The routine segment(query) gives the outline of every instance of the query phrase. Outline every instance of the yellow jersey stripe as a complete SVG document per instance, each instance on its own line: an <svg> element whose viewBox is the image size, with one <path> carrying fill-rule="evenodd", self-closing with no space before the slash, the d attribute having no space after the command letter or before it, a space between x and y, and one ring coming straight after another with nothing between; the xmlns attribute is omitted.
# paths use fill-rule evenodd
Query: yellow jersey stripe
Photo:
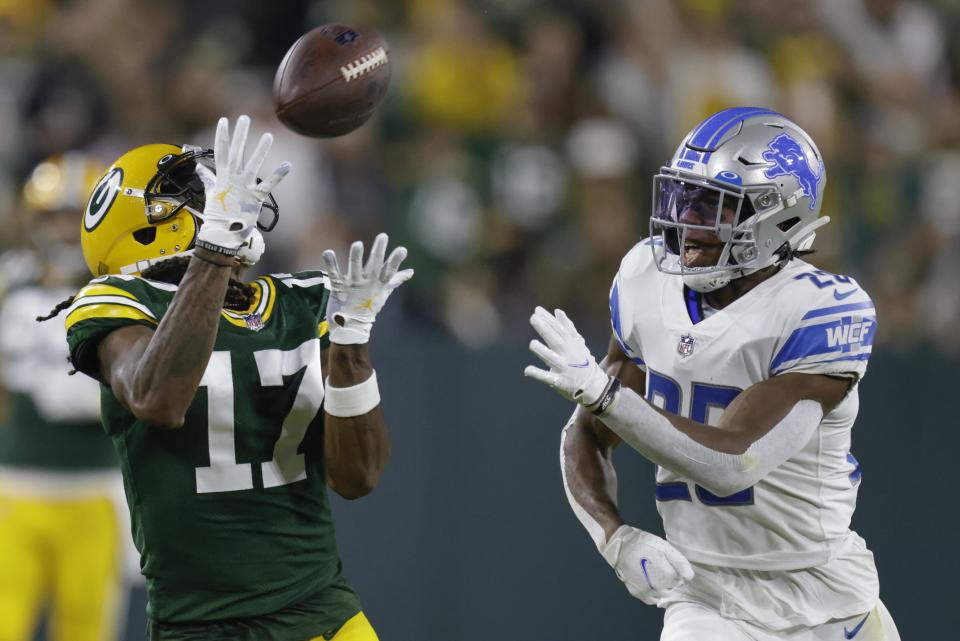
<svg viewBox="0 0 960 641"><path fill-rule="evenodd" d="M263 314L263 319L265 323L268 320L272 314L273 309L276 301L276 285L270 277L262 279L263 284L264 283L267 296L267 300Z"/></svg>
<svg viewBox="0 0 960 641"><path fill-rule="evenodd" d="M84 320L100 318L122 318L147 321L153 324L158 324L155 319L134 307L120 304L107 303L80 306L69 313L65 320L65 326L67 330L77 323Z"/></svg>
<svg viewBox="0 0 960 641"><path fill-rule="evenodd" d="M329 322L326 320L319 322L317 329L317 337L321 338L326 335L329 331Z"/></svg>
<svg viewBox="0 0 960 641"><path fill-rule="evenodd" d="M245 317L253 312L258 306L263 294L263 289L258 281L249 284L255 289L254 297L249 307L245 310L222 310L221 314L223 318L232 324L238 327L247 327Z"/></svg>
<svg viewBox="0 0 960 641"><path fill-rule="evenodd" d="M88 296L108 295L119 296L136 300L136 296L125 290L111 285L101 284L94 284L86 286L75 295L74 300L78 301L82 298Z"/></svg>
<svg viewBox="0 0 960 641"><path fill-rule="evenodd" d="M243 328L247 327L246 317L252 314L259 314L264 324L269 321L276 301L276 287L271 278L263 278L249 284L255 289L254 299L246 311L228 310L223 310L222 315L225 320L233 325Z"/></svg>

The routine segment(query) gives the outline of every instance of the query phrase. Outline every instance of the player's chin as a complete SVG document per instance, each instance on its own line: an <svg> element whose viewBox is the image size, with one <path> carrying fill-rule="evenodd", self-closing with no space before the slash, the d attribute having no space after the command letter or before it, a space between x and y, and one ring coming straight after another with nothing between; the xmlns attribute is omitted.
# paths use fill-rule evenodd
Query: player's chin
<svg viewBox="0 0 960 641"><path fill-rule="evenodd" d="M712 267L717 265L721 252L720 248L700 247L685 247L681 256L681 262L684 267L693 268Z"/></svg>

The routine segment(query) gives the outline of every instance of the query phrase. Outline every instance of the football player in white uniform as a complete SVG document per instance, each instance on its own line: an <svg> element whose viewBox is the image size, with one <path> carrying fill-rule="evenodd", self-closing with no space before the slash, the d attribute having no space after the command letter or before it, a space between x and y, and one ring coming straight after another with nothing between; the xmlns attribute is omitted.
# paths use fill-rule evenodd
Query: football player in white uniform
<svg viewBox="0 0 960 641"><path fill-rule="evenodd" d="M603 555L634 597L666 609L662 641L899 640L894 622L879 599L879 583L872 554L850 527L861 471L851 451L851 429L858 410L857 385L865 373L877 324L873 301L852 278L824 272L801 259L828 218L819 216L826 176L821 155L810 137L792 121L766 108L739 107L711 115L688 134L670 162L655 176L651 235L626 254L609 294L613 334L605 360L598 364L564 311L537 309L530 320L544 342L533 340L530 348L550 369L529 366L524 373L580 404L561 437L561 465L567 498ZM612 449L622 440L657 465L656 498L667 540L625 524L618 511Z"/></svg>

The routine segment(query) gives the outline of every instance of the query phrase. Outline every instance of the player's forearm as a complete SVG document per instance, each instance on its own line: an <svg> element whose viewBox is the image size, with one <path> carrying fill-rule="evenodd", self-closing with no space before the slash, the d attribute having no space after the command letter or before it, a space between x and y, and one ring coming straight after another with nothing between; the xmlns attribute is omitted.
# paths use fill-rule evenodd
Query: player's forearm
<svg viewBox="0 0 960 641"><path fill-rule="evenodd" d="M168 310L139 358L129 363L115 380L115 392L138 417L148 417L151 423L163 427L181 427L186 411L196 394L201 379L213 349L233 261L198 248L180 284Z"/></svg>
<svg viewBox="0 0 960 641"><path fill-rule="evenodd" d="M578 411L563 429L561 437L561 469L566 495L573 511L599 548L624 522L617 508L617 479L611 456L612 448L603 446L582 418L578 419Z"/></svg>
<svg viewBox="0 0 960 641"><path fill-rule="evenodd" d="M732 494L754 484L801 449L807 443L823 416L820 404L809 400L799 401L775 424L758 438L747 430L724 429L700 424L687 419L659 411L632 390L622 388L606 415L600 418L604 424L631 446L651 461L686 477L720 496ZM747 445L741 446L744 438Z"/></svg>
<svg viewBox="0 0 960 641"><path fill-rule="evenodd" d="M363 386L376 385L367 345L345 345L331 344L329 356L329 368L324 436L325 442L324 459L329 485L344 498L355 499L370 493L376 485L389 457L390 449L387 426L380 407L378 394L374 408L353 416L339 416L334 414L349 414L349 410L331 412L331 393L343 395L344 390L360 390L361 397L348 400L348 404L357 402L358 412L365 410L374 399L369 398L370 391L363 392ZM370 401L365 405L364 396Z"/></svg>

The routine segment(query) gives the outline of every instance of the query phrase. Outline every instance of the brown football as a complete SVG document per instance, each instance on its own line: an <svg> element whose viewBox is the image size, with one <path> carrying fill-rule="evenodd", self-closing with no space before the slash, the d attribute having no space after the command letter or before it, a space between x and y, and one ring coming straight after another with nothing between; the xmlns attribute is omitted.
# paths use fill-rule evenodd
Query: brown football
<svg viewBox="0 0 960 641"><path fill-rule="evenodd" d="M388 46L378 33L367 29L361 30L338 24L328 24L313 29L298 39L286 53L277 71L274 82L274 105L277 118L293 131L309 137L333 137L349 133L368 120L386 93L391 73Z"/></svg>

